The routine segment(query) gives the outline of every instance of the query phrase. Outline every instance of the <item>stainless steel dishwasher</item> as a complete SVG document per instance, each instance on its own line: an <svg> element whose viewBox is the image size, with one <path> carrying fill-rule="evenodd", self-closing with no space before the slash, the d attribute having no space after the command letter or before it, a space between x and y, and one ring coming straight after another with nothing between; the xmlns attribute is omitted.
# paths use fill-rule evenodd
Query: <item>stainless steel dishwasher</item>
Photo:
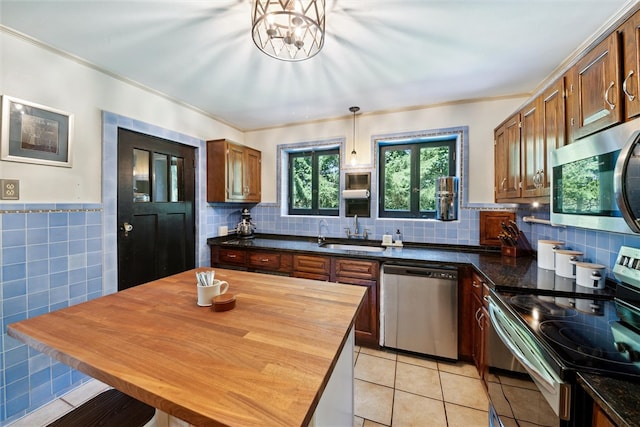
<svg viewBox="0 0 640 427"><path fill-rule="evenodd" d="M384 346L429 355L458 360L458 297L457 267L431 267L387 264L383 264L382 297L382 321Z"/></svg>

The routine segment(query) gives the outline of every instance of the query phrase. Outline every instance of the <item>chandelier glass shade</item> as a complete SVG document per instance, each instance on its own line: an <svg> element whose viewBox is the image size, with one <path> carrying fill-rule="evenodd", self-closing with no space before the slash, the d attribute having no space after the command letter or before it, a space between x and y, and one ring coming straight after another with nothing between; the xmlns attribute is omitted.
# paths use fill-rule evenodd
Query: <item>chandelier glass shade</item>
<svg viewBox="0 0 640 427"><path fill-rule="evenodd" d="M315 56L323 47L325 31L325 0L252 0L252 38L257 47L266 54L277 59L288 61L301 61Z"/></svg>

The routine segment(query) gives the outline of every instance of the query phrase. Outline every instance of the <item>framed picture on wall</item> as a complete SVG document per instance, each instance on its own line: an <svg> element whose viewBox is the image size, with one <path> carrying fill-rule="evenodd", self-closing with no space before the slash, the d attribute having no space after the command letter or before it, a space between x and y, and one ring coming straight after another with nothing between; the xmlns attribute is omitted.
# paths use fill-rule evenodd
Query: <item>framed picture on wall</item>
<svg viewBox="0 0 640 427"><path fill-rule="evenodd" d="M73 115L66 112L54 109L37 104L3 95L2 100L2 113L0 151L2 160L65 167L71 167L71 150L73 135Z"/></svg>

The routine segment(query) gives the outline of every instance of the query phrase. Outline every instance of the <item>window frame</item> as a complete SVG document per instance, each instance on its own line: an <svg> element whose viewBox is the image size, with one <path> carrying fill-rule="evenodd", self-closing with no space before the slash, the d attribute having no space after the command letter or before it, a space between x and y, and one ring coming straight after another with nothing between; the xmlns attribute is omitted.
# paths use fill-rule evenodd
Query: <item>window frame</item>
<svg viewBox="0 0 640 427"><path fill-rule="evenodd" d="M287 199L287 214L293 216L309 215L322 216L339 216L340 206L340 192L342 176L341 153L339 147L325 149L315 148L288 153L288 158L287 162L288 166L287 177L288 186ZM334 209L322 209L318 207L319 199L319 155L335 154L338 155L338 192L337 207ZM311 209L302 209L293 207L293 193L294 189L293 180L293 163L295 158L302 157L311 156L312 160L312 198Z"/></svg>
<svg viewBox="0 0 640 427"><path fill-rule="evenodd" d="M426 147L440 147L445 146L449 148L448 165L448 176L457 176L457 152L458 138L454 135L445 137L419 137L397 141L380 141L378 145L378 166L379 170L378 183L378 217L383 218L399 218L432 219L436 219L436 211L420 211L419 207L420 201L420 192L411 192L410 197L410 209L407 211L389 211L384 209L385 203L385 151L408 149L410 150L410 187L415 188L420 176L420 158L419 153L421 148Z"/></svg>

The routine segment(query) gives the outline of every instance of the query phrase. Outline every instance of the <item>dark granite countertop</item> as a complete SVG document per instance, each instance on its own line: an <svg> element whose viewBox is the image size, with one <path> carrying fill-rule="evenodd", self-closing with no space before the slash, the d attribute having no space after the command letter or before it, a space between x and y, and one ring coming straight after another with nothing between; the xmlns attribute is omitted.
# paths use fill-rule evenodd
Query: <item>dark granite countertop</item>
<svg viewBox="0 0 640 427"><path fill-rule="evenodd" d="M631 382L620 379L578 372L578 382L611 419L619 426L640 427L640 409L638 398L640 395L640 383Z"/></svg>
<svg viewBox="0 0 640 427"><path fill-rule="evenodd" d="M537 293L549 295L571 294L577 296L610 299L613 295L613 289L609 287L601 290L595 290L575 285L575 281L556 276L552 270L538 269L536 260L533 256L513 258L501 255L499 248L488 248L477 246L436 245L424 244L406 244L402 247L388 247L382 252L370 252L327 248L318 245L317 240L312 238L276 235L258 235L252 239L238 239L234 236L211 238L206 242L211 246L230 247L241 247L289 252L321 254L378 260L382 262L399 263L424 263L439 265L471 265L487 279L488 285L502 291L526 292L527 289L536 289ZM380 241L371 241L336 239L330 239L329 242L372 245L380 246Z"/></svg>

